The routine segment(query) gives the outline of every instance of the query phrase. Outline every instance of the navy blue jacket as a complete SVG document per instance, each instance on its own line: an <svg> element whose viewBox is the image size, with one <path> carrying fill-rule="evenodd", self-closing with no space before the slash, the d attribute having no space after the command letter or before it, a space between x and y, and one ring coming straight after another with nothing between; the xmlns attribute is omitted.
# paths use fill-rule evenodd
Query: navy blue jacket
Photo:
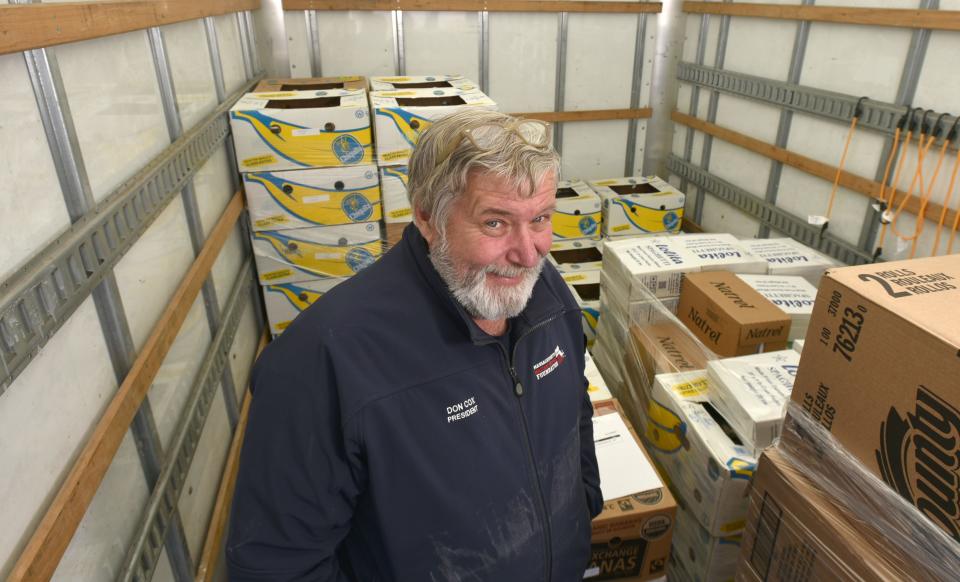
<svg viewBox="0 0 960 582"><path fill-rule="evenodd" d="M524 313L510 321L513 349L480 330L450 293L428 259L426 242L412 225L398 245L374 265L330 291L264 350L252 374L253 398L237 480L227 547L230 580L491 581L581 581L590 553L590 522L603 506L592 436L592 410L586 392L580 311L557 272L546 264Z"/></svg>

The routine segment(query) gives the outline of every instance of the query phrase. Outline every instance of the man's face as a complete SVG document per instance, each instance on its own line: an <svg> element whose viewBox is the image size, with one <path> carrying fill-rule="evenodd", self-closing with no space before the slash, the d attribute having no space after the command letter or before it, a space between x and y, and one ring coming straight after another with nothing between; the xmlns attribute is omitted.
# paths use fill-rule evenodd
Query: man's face
<svg viewBox="0 0 960 582"><path fill-rule="evenodd" d="M555 207L556 179L552 174L540 182L532 196L521 199L513 185L501 178L491 174L473 173L468 179L466 191L452 203L444 238L424 221L422 230L430 246L432 262L457 299L477 319L496 321L516 316L522 311L530 297L552 239L551 217Z"/></svg>

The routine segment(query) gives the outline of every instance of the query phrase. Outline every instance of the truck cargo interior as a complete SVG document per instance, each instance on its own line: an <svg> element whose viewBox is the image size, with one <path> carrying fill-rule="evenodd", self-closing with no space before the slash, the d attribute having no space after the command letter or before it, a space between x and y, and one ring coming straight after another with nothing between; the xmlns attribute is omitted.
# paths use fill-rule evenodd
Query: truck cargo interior
<svg viewBox="0 0 960 582"><path fill-rule="evenodd" d="M548 548L544 580L697 581L960 580L960 74L960 0L483 0L0 0L0 519L0 580L203 582L244 578L228 565L227 538L253 396L250 374L259 355L326 294L405 245L424 217L411 205L408 164L421 136L444 117L466 111L500 111L516 118L502 127L530 148L556 151L560 161L550 248L541 263L566 295L578 343L576 358L562 345L533 368L537 381L584 354L584 411L591 409L604 508L591 522L590 560L570 572L551 571L551 517L535 528ZM500 548L467 578L439 563L431 580L495 580L496 563L516 548ZM455 148L488 147L477 128L466 128L437 159L434 172L445 171ZM461 399L447 422L469 427L492 408ZM389 370L397 354L374 349L352 365ZM510 365L503 389L517 398L541 385L520 382Z"/></svg>

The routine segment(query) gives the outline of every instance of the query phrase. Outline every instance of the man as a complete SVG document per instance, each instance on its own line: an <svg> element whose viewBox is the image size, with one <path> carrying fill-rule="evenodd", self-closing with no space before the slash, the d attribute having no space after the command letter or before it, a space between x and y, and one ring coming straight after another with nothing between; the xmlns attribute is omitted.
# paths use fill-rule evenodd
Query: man
<svg viewBox="0 0 960 582"><path fill-rule="evenodd" d="M237 483L227 551L231 580L580 581L589 560L590 521L603 506L592 436L591 407L586 392L580 312L558 274L543 258L549 250L559 162L545 123L518 120L496 112L466 111L437 122L423 134L409 165L409 190L416 217L399 244L375 264L325 295L264 351L252 374L254 394Z"/></svg>

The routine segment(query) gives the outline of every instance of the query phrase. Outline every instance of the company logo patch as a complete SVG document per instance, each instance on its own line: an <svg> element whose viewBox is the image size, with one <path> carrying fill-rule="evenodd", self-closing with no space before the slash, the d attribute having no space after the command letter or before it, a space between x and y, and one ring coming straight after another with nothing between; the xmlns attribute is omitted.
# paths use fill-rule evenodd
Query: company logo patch
<svg viewBox="0 0 960 582"><path fill-rule="evenodd" d="M339 161L344 164L355 164L362 160L364 153L364 148L356 138L349 134L345 134L338 137L333 140L332 145L333 152Z"/></svg>
<svg viewBox="0 0 960 582"><path fill-rule="evenodd" d="M349 219L355 222L362 222L368 220L374 210L370 202L363 196L359 194L350 194L343 199L341 205L342 209Z"/></svg>
<svg viewBox="0 0 960 582"><path fill-rule="evenodd" d="M539 380L548 375L558 368L562 364L565 359L565 355L558 345L551 354L533 366L533 371L537 380Z"/></svg>
<svg viewBox="0 0 960 582"><path fill-rule="evenodd" d="M940 525L955 539L960 540L960 506L957 501L960 490L960 412L924 386L920 385L917 390L915 412L902 417L892 406L885 421L880 426L880 449L875 451L883 480L931 520Z"/></svg>

